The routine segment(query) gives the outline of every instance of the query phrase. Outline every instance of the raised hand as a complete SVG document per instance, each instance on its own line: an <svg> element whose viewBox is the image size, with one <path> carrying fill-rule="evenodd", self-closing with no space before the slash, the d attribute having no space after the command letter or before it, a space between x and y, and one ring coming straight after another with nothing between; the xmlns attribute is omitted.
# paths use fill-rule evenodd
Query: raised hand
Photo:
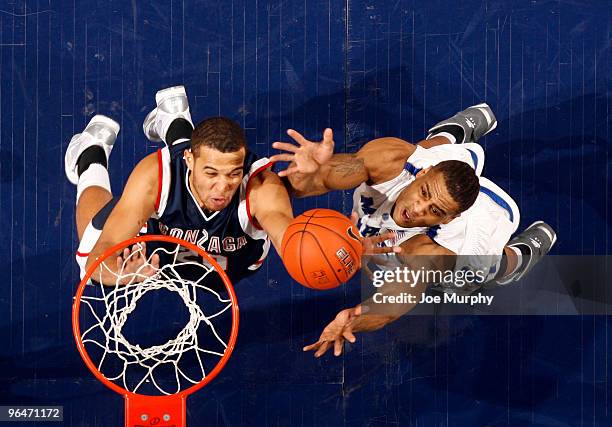
<svg viewBox="0 0 612 427"><path fill-rule="evenodd" d="M280 177L289 176L297 173L308 174L313 174L317 172L321 166L328 162L332 157L334 148L333 133L332 129L326 128L323 134L323 140L320 142L313 142L306 139L299 133L292 129L287 130L287 133L298 145L282 142L275 142L272 144L273 148L287 152L282 154L273 155L270 159L273 162L291 162L291 165L285 170L277 172Z"/></svg>

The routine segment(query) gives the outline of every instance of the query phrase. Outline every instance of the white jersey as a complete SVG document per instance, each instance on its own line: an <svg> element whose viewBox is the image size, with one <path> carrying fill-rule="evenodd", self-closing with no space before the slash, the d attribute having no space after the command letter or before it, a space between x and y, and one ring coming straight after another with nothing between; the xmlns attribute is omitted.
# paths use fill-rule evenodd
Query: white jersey
<svg viewBox="0 0 612 427"><path fill-rule="evenodd" d="M471 207L449 223L430 228L428 234L435 242L459 255L500 255L504 247L518 227L520 220L520 214L519 209L515 202L505 191L488 179L483 176L479 177L480 189L478 197Z"/></svg>
<svg viewBox="0 0 612 427"><path fill-rule="evenodd" d="M415 180L418 173L423 169L447 160L456 160L466 162L475 169L478 176L481 172L484 164L484 151L480 145L473 143L456 145L441 145L427 149L417 146L415 151L407 160L403 171L396 177L388 181L373 185L363 183L355 189L353 196L353 211L357 213L359 218L359 230L363 236L372 236L392 231L396 233L398 239L392 243L396 245L416 235L428 232L429 227L417 227L407 228L397 225L391 216L391 210L401 192Z"/></svg>
<svg viewBox="0 0 612 427"><path fill-rule="evenodd" d="M364 183L355 190L353 198L353 211L358 212L360 232L366 237L392 231L396 233L397 239L389 244L398 245L418 234L426 234L437 243L460 256L455 270L467 269L484 271L486 278L495 277L504 247L518 227L520 216L518 206L508 194L488 179L480 176L484 165L484 151L477 143L466 144L437 146L429 149L418 147L407 160L404 170L396 177L386 182L370 186ZM397 225L391 217L391 210L400 193L416 179L416 175L420 170L447 160L457 160L465 162L472 166L479 177L480 187L479 194L474 204L459 216L448 223L429 228L425 227L404 228ZM475 288L460 290L453 286L441 286L445 292L472 292ZM386 263L388 267L402 267L397 258L395 262Z"/></svg>
<svg viewBox="0 0 612 427"><path fill-rule="evenodd" d="M458 217L448 223L429 229L428 234L435 242L459 255L454 270L463 270L480 271L487 282L497 275L504 247L517 229L520 221L520 214L519 209L514 200L504 191L491 181L484 177L479 177L480 191L475 203ZM455 292L470 293L479 288L479 283L474 286L467 286L463 289L459 290L454 287L442 289L446 292Z"/></svg>

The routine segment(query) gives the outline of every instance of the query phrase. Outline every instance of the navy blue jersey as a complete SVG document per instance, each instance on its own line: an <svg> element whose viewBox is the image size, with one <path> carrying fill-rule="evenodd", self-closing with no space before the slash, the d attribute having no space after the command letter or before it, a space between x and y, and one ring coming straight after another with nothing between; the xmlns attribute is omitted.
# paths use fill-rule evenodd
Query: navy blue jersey
<svg viewBox="0 0 612 427"><path fill-rule="evenodd" d="M241 184L228 206L221 211L209 212L202 209L197 202L189 186L189 170L183 156L184 150L189 148L189 141L158 150L158 162L160 175L158 196L155 208L156 212L147 224L147 234L159 234L168 235L182 239L194 244L206 251L224 268L230 279L235 282L259 268L268 252L270 244L267 234L252 222L247 198L250 180L256 175L273 164L266 158L257 159L256 155L247 151L244 164L244 176ZM201 257L186 248L179 258L202 261Z"/></svg>

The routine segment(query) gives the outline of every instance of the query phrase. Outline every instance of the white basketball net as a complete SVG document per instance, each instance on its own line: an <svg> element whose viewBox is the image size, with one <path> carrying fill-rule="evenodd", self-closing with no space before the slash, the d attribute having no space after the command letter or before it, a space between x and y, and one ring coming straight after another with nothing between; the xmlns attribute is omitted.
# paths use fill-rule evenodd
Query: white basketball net
<svg viewBox="0 0 612 427"><path fill-rule="evenodd" d="M81 302L95 319L94 325L81 332L82 341L85 346L89 344L97 346L104 351L101 359L96 364L98 369L108 380L122 384L123 388L136 394L144 383L151 384L164 396L176 393L202 381L208 375L202 360L203 355L223 356L223 352L203 348L198 339L198 328L207 327L223 350L227 349L227 344L218 333L211 320L231 309L233 303L229 297L224 298L217 292L204 284L207 275L216 269L211 266L188 260L180 261L181 256L185 253L178 244L172 251L162 248L157 249L148 255L143 265L134 272L127 274L122 274L131 258L142 251L142 245L137 244L139 249L131 253L124 261L116 277L115 287L94 284L101 292L101 296L85 296L90 285L86 286ZM130 315L136 308L138 301L145 293L161 289L177 293L187 307L189 314L189 321L176 337L162 344L145 348L131 343L124 337L122 330ZM217 299L221 308L213 313L205 313L197 300L197 290L208 292ZM176 388L160 385L155 378L155 371L163 368L167 370L169 366L174 370ZM109 376L103 373L105 361L111 357L118 358L123 365L123 369L117 375ZM202 273L196 280L186 280L175 270L183 265ZM181 358L188 354L195 358L200 366L196 369L191 369L188 373L180 367ZM126 381L126 372L130 369L139 366L144 373L139 381ZM169 257L173 260L155 268L151 263L151 257L162 254ZM155 269L155 274L148 277L140 273L148 267ZM109 257L108 262L114 262L114 257ZM102 268L109 268L102 262Z"/></svg>

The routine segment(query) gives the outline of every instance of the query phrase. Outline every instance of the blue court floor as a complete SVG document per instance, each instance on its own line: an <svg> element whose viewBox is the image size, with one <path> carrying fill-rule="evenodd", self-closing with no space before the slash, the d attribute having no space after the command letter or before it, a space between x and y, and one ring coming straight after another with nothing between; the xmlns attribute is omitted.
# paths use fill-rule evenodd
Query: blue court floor
<svg viewBox="0 0 612 427"><path fill-rule="evenodd" d="M77 354L71 330L71 303L79 278L76 264L75 189L64 176L63 159L68 140L96 113L112 116L122 129L109 163L114 192L118 194L135 163L158 146L145 140L140 126L160 87L185 84L195 122L216 114L234 118L245 128L250 147L261 156L272 155L271 142L287 138L284 132L290 126L317 140L326 126L334 129L337 152L354 151L373 137L396 136L417 143L431 125L467 106L486 101L498 115L499 127L482 141L487 154L484 175L508 191L521 208L521 229L542 218L559 232L555 254L591 255L612 253L610 104L612 8L609 1L538 1L467 0L463 1L261 0L1 0L0 15L0 404L63 405L65 426L122 426L123 400L94 379ZM236 285L242 316L237 347L225 371L210 385L188 400L189 426L581 426L612 426L612 393L608 350L612 324L607 316L424 316L403 318L382 331L360 336L342 357L315 359L300 349L316 339L322 327L341 309L359 302L357 281L330 292L311 291L290 280L276 254L271 254L260 273ZM294 202L296 214L313 207L329 207L348 214L353 203L349 191Z"/></svg>

